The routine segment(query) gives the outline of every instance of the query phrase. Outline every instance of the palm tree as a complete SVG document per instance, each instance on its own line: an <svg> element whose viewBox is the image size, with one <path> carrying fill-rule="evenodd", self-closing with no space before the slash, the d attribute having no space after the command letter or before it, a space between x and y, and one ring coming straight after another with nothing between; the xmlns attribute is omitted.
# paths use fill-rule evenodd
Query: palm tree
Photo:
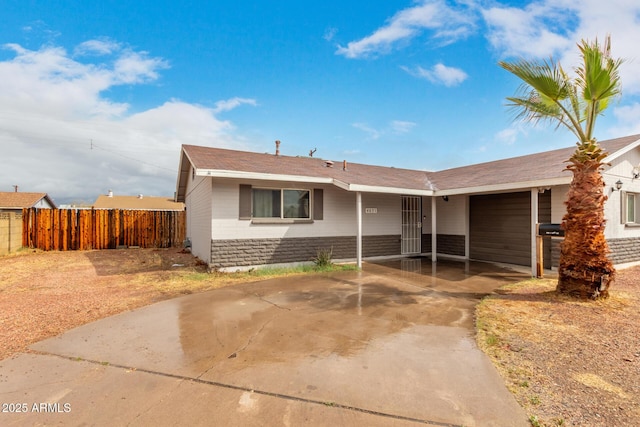
<svg viewBox="0 0 640 427"><path fill-rule="evenodd" d="M567 161L567 169L574 173L566 201L567 211L562 220L565 236L561 246L558 283L556 290L560 293L586 298L606 298L616 270L608 257L609 250L604 235L604 204L607 198L604 192L604 183L601 173L607 155L593 136L596 119L607 107L610 100L620 95L619 68L623 60L611 58L611 36L607 36L603 46L599 45L597 39L593 43L583 40L578 45L583 63L575 69L576 77L571 77L553 60L538 62L522 60L513 63L499 62L500 66L520 78L523 82L516 96L507 98L510 107L516 110L516 118L535 123L548 121L567 128L578 138L576 150Z"/></svg>

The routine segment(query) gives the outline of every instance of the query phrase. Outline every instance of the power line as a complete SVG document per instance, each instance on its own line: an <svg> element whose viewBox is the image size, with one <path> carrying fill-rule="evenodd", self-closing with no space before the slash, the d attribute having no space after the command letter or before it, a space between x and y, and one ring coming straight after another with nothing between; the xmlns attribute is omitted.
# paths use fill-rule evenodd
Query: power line
<svg viewBox="0 0 640 427"><path fill-rule="evenodd" d="M165 170L172 172L176 172L176 170L167 168L163 166L158 165L127 156L112 150L107 149L97 145L91 140L91 149L96 148L110 153L126 159L150 166Z"/></svg>

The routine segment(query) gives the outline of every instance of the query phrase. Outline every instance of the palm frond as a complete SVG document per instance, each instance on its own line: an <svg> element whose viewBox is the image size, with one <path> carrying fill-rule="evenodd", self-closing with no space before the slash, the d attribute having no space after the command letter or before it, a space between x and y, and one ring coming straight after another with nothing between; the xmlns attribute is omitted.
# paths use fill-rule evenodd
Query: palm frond
<svg viewBox="0 0 640 427"><path fill-rule="evenodd" d="M597 39L592 43L582 40L579 46L583 59L583 65L575 69L577 74L576 85L582 90L582 97L586 105L585 111L586 119L586 137L591 139L596 118L608 105L609 100L621 94L621 83L618 69L624 60L611 58L611 43L610 36L607 36L602 48L599 44Z"/></svg>
<svg viewBox="0 0 640 427"><path fill-rule="evenodd" d="M547 121L556 122L557 127L564 126L577 136L580 142L591 141L595 120L607 107L610 99L620 94L620 85L619 68L623 61L619 59L615 60L611 58L611 43L608 35L602 48L597 41L590 43L583 40L579 46L583 60L583 65L576 69L577 77L573 80L553 59L537 62L521 59L512 63L500 61L499 65L523 81L515 97L507 98L510 102L508 106L517 111L516 118L532 122Z"/></svg>

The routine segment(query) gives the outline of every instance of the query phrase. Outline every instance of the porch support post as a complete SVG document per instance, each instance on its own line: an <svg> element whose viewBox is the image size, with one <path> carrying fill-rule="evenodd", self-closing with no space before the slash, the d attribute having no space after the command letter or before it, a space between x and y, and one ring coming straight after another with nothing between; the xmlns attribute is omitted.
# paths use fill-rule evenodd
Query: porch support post
<svg viewBox="0 0 640 427"><path fill-rule="evenodd" d="M362 267L362 195L360 191L356 193L357 217L357 266L360 270Z"/></svg>
<svg viewBox="0 0 640 427"><path fill-rule="evenodd" d="M537 262L537 244L536 237L537 229L536 225L538 221L538 188L531 188L531 216L531 240L530 244L531 248L531 273L532 277L537 277L537 270L536 266Z"/></svg>
<svg viewBox="0 0 640 427"><path fill-rule="evenodd" d="M470 260L470 196L467 195L465 198L465 256L466 260Z"/></svg>
<svg viewBox="0 0 640 427"><path fill-rule="evenodd" d="M431 239L432 253L432 262L437 262L437 227L436 210L437 212L436 205L436 197L432 196L431 199L431 229L432 235Z"/></svg>

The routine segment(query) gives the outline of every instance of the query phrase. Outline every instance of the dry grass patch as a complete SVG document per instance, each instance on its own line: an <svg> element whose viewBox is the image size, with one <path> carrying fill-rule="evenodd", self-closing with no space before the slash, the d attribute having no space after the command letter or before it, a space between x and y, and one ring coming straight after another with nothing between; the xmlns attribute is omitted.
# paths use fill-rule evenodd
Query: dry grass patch
<svg viewBox="0 0 640 427"><path fill-rule="evenodd" d="M481 349L490 356L512 393L529 414L532 425L549 426L567 425L576 426L637 426L640 415L640 266L619 272L609 299L595 302L575 300L555 293L556 281L551 279L530 280L503 287L495 294L484 299L476 309L477 342Z"/></svg>

